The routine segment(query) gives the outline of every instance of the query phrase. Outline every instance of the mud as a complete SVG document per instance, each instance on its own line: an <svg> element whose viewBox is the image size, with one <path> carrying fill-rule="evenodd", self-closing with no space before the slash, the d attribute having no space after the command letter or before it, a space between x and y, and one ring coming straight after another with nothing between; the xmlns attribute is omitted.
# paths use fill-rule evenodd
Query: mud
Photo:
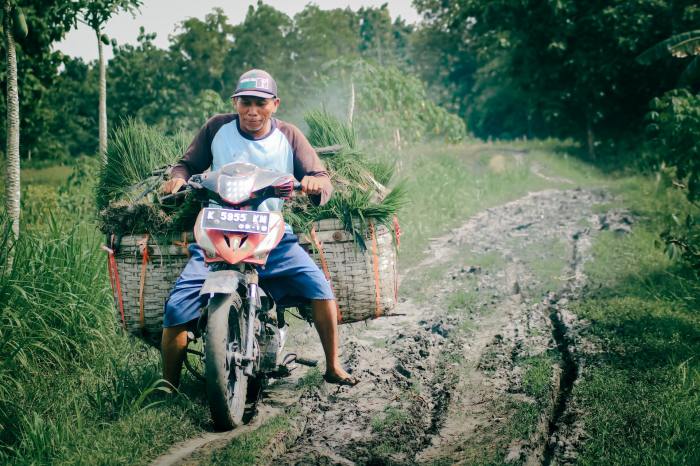
<svg viewBox="0 0 700 466"><path fill-rule="evenodd" d="M634 220L624 212L596 215L592 207L610 200L605 192L573 189L538 191L513 202L481 212L450 233L432 241L424 261L403 273L402 300L397 311L401 316L341 326L342 362L362 382L354 387L339 387L323 384L296 396L285 396L291 385L274 384L259 405L258 424L269 414L295 406L293 426L278 443L270 461L275 464L468 464L487 459L516 464L565 464L574 461L577 447L584 435L567 400L581 368L577 353L579 347L586 344L579 329L586 327L567 309L586 289L585 264L590 258L591 237L601 229L628 232ZM538 358L551 362L551 376L545 394L534 396L528 385L528 363ZM314 358L321 355L314 331L300 331L288 346ZM514 406L538 406L539 414L530 425L513 434ZM189 453L172 462L159 464L198 464ZM210 449L205 441L192 450L201 452Z"/></svg>

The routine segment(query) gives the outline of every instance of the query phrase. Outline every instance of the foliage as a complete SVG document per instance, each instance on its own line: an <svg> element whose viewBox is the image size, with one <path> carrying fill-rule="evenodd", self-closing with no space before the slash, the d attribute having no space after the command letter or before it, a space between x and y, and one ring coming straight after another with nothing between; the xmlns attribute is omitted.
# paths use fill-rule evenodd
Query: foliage
<svg viewBox="0 0 700 466"><path fill-rule="evenodd" d="M192 90L186 87L177 68L177 61L172 57L172 52L155 47L154 41L157 35L145 31L143 27L139 31L136 45L125 44L113 48L114 56L108 65L108 92L111 97L108 101L108 110L116 122L128 117L136 117L149 124L162 124L165 128L170 127L172 122L184 111L190 109L191 105L184 105L185 101L192 99ZM201 120L196 125L202 125Z"/></svg>
<svg viewBox="0 0 700 466"><path fill-rule="evenodd" d="M332 117L326 112L317 110L308 112L305 116L305 120L310 129L308 136L309 141L316 147L326 147L338 144L348 149L355 149L357 145L357 137L353 127L342 123L337 119Z"/></svg>
<svg viewBox="0 0 700 466"><path fill-rule="evenodd" d="M656 153L659 160L677 169L677 176L685 185L690 200L697 200L700 196L700 142L697 137L700 132L700 94L694 94L684 89L678 89L669 92L660 98L654 99L651 104L651 109L647 116L649 124L647 128L652 146Z"/></svg>
<svg viewBox="0 0 700 466"><path fill-rule="evenodd" d="M666 252L671 259L682 259L700 277L700 226L697 220L697 212L695 215L688 213L683 221L674 215L674 217L670 227L662 232L660 236L666 247Z"/></svg>
<svg viewBox="0 0 700 466"><path fill-rule="evenodd" d="M78 2L84 20L95 32L101 32L104 25L110 18L120 10L133 13L142 5L142 0L82 0Z"/></svg>
<svg viewBox="0 0 700 466"><path fill-rule="evenodd" d="M345 117L350 101L349 91L352 87L356 91L353 122L354 131L371 144L396 148L407 143L433 139L454 142L460 141L466 137L466 128L463 120L439 106L430 98L428 89L418 78L393 65L379 66L364 60L349 60L339 59L325 64L326 75L321 82L323 83L316 92L330 113Z"/></svg>
<svg viewBox="0 0 700 466"><path fill-rule="evenodd" d="M700 24L696 2L688 0L678 2L651 0L628 2L584 2L576 0L545 2L530 0L519 2L500 1L462 0L446 3L439 0L416 0L415 5L424 18L424 30L417 36L439 49L427 49L419 42L418 49L437 56L417 59L422 76L430 85L443 87L447 90L441 102L459 105L461 114L467 118L470 129L480 136L515 137L572 136L595 145L597 140L634 134L643 119L645 102L674 86L681 65L667 60L662 67L650 72L635 61L636 55L660 40L678 32L697 28ZM448 71L439 74L434 71L435 62L447 64Z"/></svg>
<svg viewBox="0 0 700 466"><path fill-rule="evenodd" d="M20 100L21 154L43 157L51 157L60 151L56 139L47 136L46 126L61 116L62 109L46 105L43 100L54 83L61 60L61 54L52 50L52 44L61 39L74 23L78 11L76 2L58 2L50 0L21 0L13 3L22 9L27 23L29 34L24 38L16 42L18 80ZM0 79L3 90L6 86L6 65L4 59L0 65ZM0 100L0 114L6 115L6 102L4 98ZM4 141L6 128L4 124L0 126L0 139ZM0 41L0 53L3 57L6 53L4 41Z"/></svg>
<svg viewBox="0 0 700 466"><path fill-rule="evenodd" d="M6 268L5 247L0 252L0 443L0 464L75 464L83 462L88 454L92 461L102 464L133 464L166 449L169 445L195 433L206 416L203 404L178 397L163 402L156 384L159 379L159 356L116 332L113 314L113 302L104 265L105 258L93 225L81 222L82 214L68 215L61 202L43 225L31 223L14 246L16 267ZM90 195L89 186L77 182L83 176L77 174L65 194L80 199ZM0 244L6 246L10 236L6 220L0 218ZM27 197L25 205L31 209L41 209L39 197ZM48 185L34 186L40 191ZM49 189L49 193L57 194L57 189Z"/></svg>
<svg viewBox="0 0 700 466"><path fill-rule="evenodd" d="M178 28L179 34L172 35L171 42L171 50L176 61L176 68L187 77L187 81L191 83L193 95L208 89L220 93L224 93L232 91L224 84L224 77L226 69L229 65L229 52L233 45L234 28L228 23L228 19L220 8L214 8L212 12L206 15L204 21L194 18L189 18L183 21Z"/></svg>
<svg viewBox="0 0 700 466"><path fill-rule="evenodd" d="M414 142L429 138L442 139L453 142L463 139L466 135L465 123L458 117L449 113L437 105L429 98L426 86L418 79L393 66L376 67L366 62L359 62L355 65L352 77L357 87L357 102L356 121L357 131L371 139L388 141L392 140Z"/></svg>
<svg viewBox="0 0 700 466"><path fill-rule="evenodd" d="M435 123L422 123L400 135L405 140L412 140L419 134L453 138L455 132L446 128L445 114L431 103L436 91L413 97L413 89L420 81L408 77L408 68L413 61L411 39L415 29L398 18L392 24L387 7L365 7L355 11L348 8L326 10L310 4L292 18L269 5L260 2L250 6L242 23L232 25L220 9L214 9L202 19L189 18L178 25L166 50L154 46L155 35L142 28L136 44L113 45L114 57L107 65L108 124L111 131L125 118L137 118L170 134L182 130L193 132L213 113L230 111L229 97L240 74L253 67L266 69L276 78L283 103L279 117L301 123L304 111L321 105L343 114L347 112L350 83L354 78L358 94L356 109L376 112L376 105L361 100L381 97L381 83L371 72L378 69L386 79L406 78L405 83L393 83L391 115L396 118L415 118L419 113ZM22 158L64 160L84 154L94 154L97 148L95 130L97 123L98 72L96 63L86 63L50 51L49 44L74 25L77 17L94 27L100 27L119 9L133 12L142 2L135 0L111 0L67 2L43 2L39 0L27 0L23 3L30 29L38 31L35 37L32 33L20 46L19 71L22 100ZM351 76L349 64L361 59L374 63L371 68L358 69L358 76ZM377 135L393 140L396 128L381 135L377 125L368 124ZM408 100L401 106L397 98Z"/></svg>
<svg viewBox="0 0 700 466"><path fill-rule="evenodd" d="M101 167L98 186L96 192L97 206L99 210L104 209L111 201L122 200L130 202L136 201L146 191L156 189L160 182L149 178L154 170L172 165L177 161L184 152L188 143L184 135L177 137L168 137L161 132L137 120L128 119L112 133L112 142L108 150L105 164Z"/></svg>
<svg viewBox="0 0 700 466"><path fill-rule="evenodd" d="M698 436L700 367L696 357L700 348L698 336L698 301L700 297L697 276L682 263L671 261L653 241L666 227L668 210L685 210L687 202L680 193L656 192L650 180L630 179L619 185L627 207L639 215L640 220L629 235L601 234L593 247L593 259L586 268L593 292L574 305L572 311L592 323L588 332L597 349L583 378L576 382L573 393L587 437L577 459L583 464L694 464L698 462L698 452L690 447Z"/></svg>
<svg viewBox="0 0 700 466"><path fill-rule="evenodd" d="M670 55L677 58L685 58L689 56L695 56L688 65L679 78L679 84L684 85L691 85L698 78L700 71L700 30L696 30L677 34L649 48L637 57L638 62L645 65L649 65Z"/></svg>
<svg viewBox="0 0 700 466"><path fill-rule="evenodd" d="M311 144L318 147L340 145L342 149L329 154L321 154L334 183L334 193L329 202L323 206L309 206L307 202L296 202L288 203L285 214L288 221L296 231L308 231L310 224L315 221L332 218L341 220L346 230L352 233L360 248L365 249L364 239L370 220L394 229L393 219L400 208L404 205L406 193L401 183L389 191L374 176L376 171L388 184L394 168L379 164L370 164L362 152L355 149L356 141L353 129L339 121L328 113L316 111L307 113L306 121L310 128L309 139Z"/></svg>

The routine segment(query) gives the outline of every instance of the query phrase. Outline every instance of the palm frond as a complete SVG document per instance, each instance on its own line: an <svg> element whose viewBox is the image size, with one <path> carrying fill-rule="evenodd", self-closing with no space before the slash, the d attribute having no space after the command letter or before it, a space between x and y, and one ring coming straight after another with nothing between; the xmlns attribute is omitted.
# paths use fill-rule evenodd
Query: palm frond
<svg viewBox="0 0 700 466"><path fill-rule="evenodd" d="M672 56L677 57L686 57L690 55L696 55L700 54L700 30L694 30L675 35L652 46L637 56L636 61L643 65L648 65L664 57Z"/></svg>

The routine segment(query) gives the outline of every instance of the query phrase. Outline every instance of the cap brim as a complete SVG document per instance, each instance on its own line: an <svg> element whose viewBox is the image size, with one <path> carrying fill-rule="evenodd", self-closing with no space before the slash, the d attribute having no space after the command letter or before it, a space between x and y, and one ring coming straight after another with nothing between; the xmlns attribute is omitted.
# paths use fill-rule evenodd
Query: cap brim
<svg viewBox="0 0 700 466"><path fill-rule="evenodd" d="M277 97L273 94L261 91L251 90L243 90L233 94L231 97L234 98L236 97L247 96L263 98L273 98Z"/></svg>

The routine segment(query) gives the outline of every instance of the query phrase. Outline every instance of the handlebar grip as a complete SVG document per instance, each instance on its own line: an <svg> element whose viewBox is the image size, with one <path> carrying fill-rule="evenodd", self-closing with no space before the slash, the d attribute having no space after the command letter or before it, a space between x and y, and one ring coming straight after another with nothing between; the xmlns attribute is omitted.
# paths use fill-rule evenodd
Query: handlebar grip
<svg viewBox="0 0 700 466"><path fill-rule="evenodd" d="M175 193L169 194L158 198L159 202L162 203L165 201L178 198L183 196L190 190L186 188Z"/></svg>

